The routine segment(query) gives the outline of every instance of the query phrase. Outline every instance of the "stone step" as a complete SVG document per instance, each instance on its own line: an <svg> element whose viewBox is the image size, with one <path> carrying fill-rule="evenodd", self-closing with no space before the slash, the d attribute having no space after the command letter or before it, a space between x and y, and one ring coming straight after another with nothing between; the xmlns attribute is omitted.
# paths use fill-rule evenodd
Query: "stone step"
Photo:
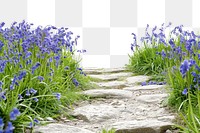
<svg viewBox="0 0 200 133"><path fill-rule="evenodd" d="M137 95L152 94L162 94L167 92L166 87L168 86L164 85L149 85L143 86L139 85L137 86L127 87L123 88L123 90L132 91L134 95L139 96Z"/></svg>
<svg viewBox="0 0 200 133"><path fill-rule="evenodd" d="M96 122L101 122L109 120L107 119L112 119L116 118L119 113L119 110L118 110L110 105L105 104L102 104L98 105L87 105L80 107L76 108L72 113L71 115L79 119L83 120L87 122L91 122L95 123Z"/></svg>
<svg viewBox="0 0 200 133"><path fill-rule="evenodd" d="M126 71L126 69L122 67L123 68L103 68L105 69L99 68L85 68L83 69L84 73L89 74L96 74L111 73L117 73Z"/></svg>
<svg viewBox="0 0 200 133"><path fill-rule="evenodd" d="M131 91L124 90L114 89L96 89L92 90L88 90L81 93L83 94L94 98L131 98L133 96Z"/></svg>
<svg viewBox="0 0 200 133"><path fill-rule="evenodd" d="M166 98L168 97L168 94L151 94L147 95L141 95L136 98L137 101L148 104L149 103L154 103L152 104L160 103Z"/></svg>
<svg viewBox="0 0 200 133"><path fill-rule="evenodd" d="M137 75L139 76L128 77L126 80L129 85L134 85L138 84L142 82L146 82L146 81L150 80L151 77L149 76Z"/></svg>
<svg viewBox="0 0 200 133"><path fill-rule="evenodd" d="M160 121L156 119L150 119L148 120L139 120L125 121L117 122L111 125L111 127L115 128L116 129L116 133L165 133L165 131L171 128L174 124L170 122L166 122Z"/></svg>
<svg viewBox="0 0 200 133"><path fill-rule="evenodd" d="M97 75L92 74L94 75L87 75L89 76L93 78L94 78L104 81L110 81L117 80L121 78L127 77L133 75L132 73L128 72L123 72L119 73L113 73L109 74Z"/></svg>
<svg viewBox="0 0 200 133"><path fill-rule="evenodd" d="M166 86L167 85L149 85L143 86L139 85L137 86L127 87L123 88L123 90L134 91L140 91L153 90L165 90Z"/></svg>
<svg viewBox="0 0 200 133"><path fill-rule="evenodd" d="M85 129L73 126L70 126L66 124L52 123L54 124L50 124L43 126L38 126L34 128L34 133L96 133Z"/></svg>
<svg viewBox="0 0 200 133"><path fill-rule="evenodd" d="M125 87L127 87L127 83L124 81L111 81L107 82L101 82L95 83L94 81L94 85L95 84L102 88L106 88L117 89L121 89Z"/></svg>

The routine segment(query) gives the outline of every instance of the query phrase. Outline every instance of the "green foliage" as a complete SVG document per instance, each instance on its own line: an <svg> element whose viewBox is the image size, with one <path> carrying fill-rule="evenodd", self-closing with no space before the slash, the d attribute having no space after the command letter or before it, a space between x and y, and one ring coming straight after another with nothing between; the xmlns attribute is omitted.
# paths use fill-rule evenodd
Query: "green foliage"
<svg viewBox="0 0 200 133"><path fill-rule="evenodd" d="M48 26L44 28L40 27L33 30L30 27L32 26L24 22L17 24L12 24L10 28L2 28L5 23L0 23L0 132L24 132L28 129L32 130L33 126L39 123L38 121L41 117L56 116L61 113L61 111L65 109L65 106L70 106L75 101L85 98L75 92L85 89L87 87L89 80L79 66L79 60L75 59L74 53L75 49L74 42L76 45L78 37L73 40L71 38L72 32L68 32L65 28L58 29L55 27Z"/></svg>
<svg viewBox="0 0 200 133"><path fill-rule="evenodd" d="M200 55L199 53L200 49L200 45L199 36L195 35L194 32L184 31L181 26L177 26L171 31L168 40L165 35L164 27L161 28L160 33L156 33L156 27L152 31L152 35L149 34L146 28L146 35L141 42L145 45L141 49L136 43L136 37L134 37L135 42L132 45L133 54L130 58L130 62L126 67L133 72L137 72L141 74L147 74L154 75L154 79L161 80L166 80L169 85L171 89L170 96L168 101L169 105L173 107L179 111L181 117L185 123L185 127L179 126L184 132L189 132L200 133L200 122L199 124L200 116L199 98L200 96L200 63Z"/></svg>

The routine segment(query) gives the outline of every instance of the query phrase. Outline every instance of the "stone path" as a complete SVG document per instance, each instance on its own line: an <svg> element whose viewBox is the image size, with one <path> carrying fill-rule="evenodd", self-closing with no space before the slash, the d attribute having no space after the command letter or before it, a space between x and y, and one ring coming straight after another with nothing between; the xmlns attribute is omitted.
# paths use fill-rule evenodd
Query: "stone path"
<svg viewBox="0 0 200 133"><path fill-rule="evenodd" d="M140 83L148 80L151 78L148 76L133 76L132 73L124 71L124 68L108 69L84 69L85 73L94 78L98 79L98 82L93 82L100 87L82 92L84 95L88 95L92 98L91 100L83 101L77 104L74 108L70 114L77 119L69 120L65 119L58 123L54 123L43 126L37 127L35 131L38 132L38 131L46 133L101 133L102 129L108 129L115 128L117 133L173 133L173 131L167 130L173 125L173 121L175 118L175 114L173 113L164 106L163 102L167 98L168 94L165 90L166 85L153 85L141 86Z"/></svg>

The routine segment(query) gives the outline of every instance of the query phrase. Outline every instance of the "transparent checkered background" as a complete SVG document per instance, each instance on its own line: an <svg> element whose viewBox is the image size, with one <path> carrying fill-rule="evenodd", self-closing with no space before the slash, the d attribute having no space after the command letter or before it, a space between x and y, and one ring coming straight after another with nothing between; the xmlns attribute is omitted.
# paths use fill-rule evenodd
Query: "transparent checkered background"
<svg viewBox="0 0 200 133"><path fill-rule="evenodd" d="M80 35L81 37L79 41L79 47L88 50L82 57L82 67L103 67L107 68L112 67L121 67L128 63L128 54L131 54L130 45L132 42L132 38L131 33L133 32L137 34L139 39L144 34L144 30L147 24L150 24L150 28L156 25L160 26L163 22L167 23L172 22L174 26L182 24L189 29L200 30L200 0L0 0L1 4L0 11L0 21L5 21L9 26L12 21L18 21L27 20L28 22L32 22L36 25L54 25L59 27L63 26L67 27L73 31L75 35Z"/></svg>

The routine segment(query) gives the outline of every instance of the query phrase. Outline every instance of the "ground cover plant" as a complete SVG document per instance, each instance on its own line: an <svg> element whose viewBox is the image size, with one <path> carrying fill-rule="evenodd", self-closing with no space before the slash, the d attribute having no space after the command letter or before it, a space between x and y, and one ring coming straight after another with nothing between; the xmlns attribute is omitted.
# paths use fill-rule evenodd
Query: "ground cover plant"
<svg viewBox="0 0 200 133"><path fill-rule="evenodd" d="M4 22L0 23L0 133L24 132L28 130L32 131L33 126L39 123L42 118L49 116L53 117L60 113L63 109L74 101L81 97L75 92L82 89L87 86L88 80L79 65L79 60L75 59L74 53L76 52L75 45L76 47L79 36L76 36L73 40L73 33L64 27L58 28L51 26L32 28L33 25L23 21L20 23L15 22L7 29ZM78 52L82 53L86 50L80 50Z"/></svg>
<svg viewBox="0 0 200 133"><path fill-rule="evenodd" d="M138 72L142 74L156 75L157 80L166 80L171 89L170 90L170 96L168 100L169 105L177 109L180 113L181 118L184 120L185 124L184 126L178 126L184 132L188 132L200 133L200 60L200 36L196 34L192 31L184 30L183 25L178 26L170 30L171 23L165 27L164 23L159 29L156 25L153 29L150 34L148 30L149 26L147 25L145 36L141 38L141 44L138 44L136 35L133 32L133 43L131 44L131 48L133 52L133 55L129 55L130 59L130 62L127 66L128 69L134 72ZM170 31L169 34L166 34L166 30ZM143 47L140 47L142 43Z"/></svg>

